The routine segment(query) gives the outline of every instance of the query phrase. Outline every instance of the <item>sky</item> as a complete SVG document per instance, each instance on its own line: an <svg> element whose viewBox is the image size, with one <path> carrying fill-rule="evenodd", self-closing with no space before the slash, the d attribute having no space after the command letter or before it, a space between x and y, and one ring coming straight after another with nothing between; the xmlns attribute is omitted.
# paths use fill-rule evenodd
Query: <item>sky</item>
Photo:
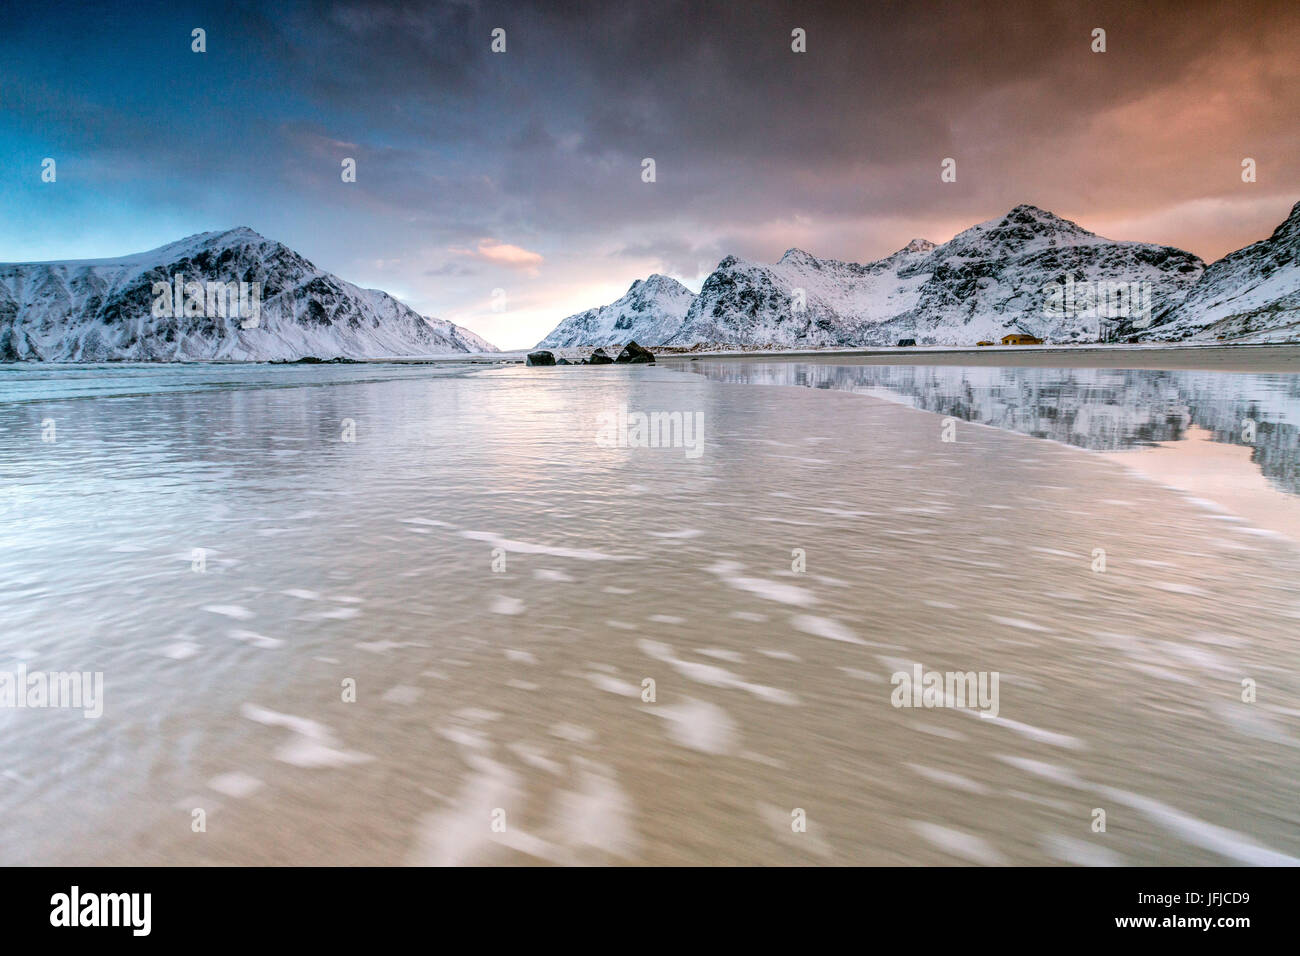
<svg viewBox="0 0 1300 956"><path fill-rule="evenodd" d="M199 232L247 225L350 282L387 291L417 310L462 324L503 348L531 347L566 315L614 300L636 279L664 272L695 290L726 254L772 263L793 246L823 257L865 262L886 256L917 236L939 242L1024 202L1040 206L1109 238L1173 244L1210 261L1269 234L1300 197L1300 2L1275 2L803 2L416 2L35 4L0 0L0 262L107 257L142 251ZM206 30L206 53L192 51L194 28ZM42 182L44 159L56 160L56 181ZM1241 181L1245 158L1255 160L1256 182ZM493 30L505 30L505 52L492 52ZM955 159L956 182L940 180L947 158ZM792 50L794 29L805 31L806 53ZM356 161L356 182L342 181L346 158ZM1105 30L1106 52L1093 52L1096 28ZM654 159L654 182L642 178L646 158Z"/></svg>

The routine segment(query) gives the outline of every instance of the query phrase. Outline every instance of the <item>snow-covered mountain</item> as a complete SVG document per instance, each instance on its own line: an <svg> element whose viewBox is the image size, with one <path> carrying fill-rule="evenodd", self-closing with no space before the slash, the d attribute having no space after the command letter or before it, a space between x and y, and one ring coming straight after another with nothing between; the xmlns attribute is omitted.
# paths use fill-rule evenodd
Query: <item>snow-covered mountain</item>
<svg viewBox="0 0 1300 956"><path fill-rule="evenodd" d="M1255 343L1300 341L1300 201L1270 237L1240 249L1207 266L1200 280L1179 300L1158 313L1150 330L1135 330L1144 340L1221 340Z"/></svg>
<svg viewBox="0 0 1300 956"><path fill-rule="evenodd" d="M536 347L540 349L587 347L621 346L631 340L661 344L678 330L694 298L689 289L667 276L655 274L644 280L635 281L624 296L612 303L570 316L559 323Z"/></svg>
<svg viewBox="0 0 1300 956"><path fill-rule="evenodd" d="M876 344L907 334L921 342L969 344L982 340L997 341L1007 333L1026 332L1053 343L1096 341L1106 332L1094 309L1049 302L1045 291L1050 285L1063 289L1067 281L1096 290L1099 283L1129 286L1136 283L1149 293L1152 309L1185 293L1200 276L1205 264L1195 255L1169 246L1108 240L1032 205L1019 205L1003 217L973 226L939 247L906 274L926 274L914 308L891 323L884 336L874 336Z"/></svg>
<svg viewBox="0 0 1300 956"><path fill-rule="evenodd" d="M1096 314L1080 307L1059 310L1046 300L1046 291L1052 284L1147 283L1153 302L1164 302L1190 288L1204 267L1195 255L1170 247L1105 239L1037 207L1021 204L1002 217L972 227L939 246L919 239L885 259L865 265L821 259L793 249L774 266L763 266L728 257L707 280L680 329L666 344L772 345L786 347L893 345L898 339L913 338L919 343L972 345L981 340L996 341L1008 333L1026 332L1052 342L1096 341L1102 333ZM804 289L805 309L794 309L798 289Z"/></svg>
<svg viewBox="0 0 1300 956"><path fill-rule="evenodd" d="M775 265L762 265L728 255L707 279L678 331L663 344L687 346L702 343L810 348L862 344L864 331L912 308L926 277L914 270L937 248L928 240L916 239L887 258L866 265L816 257L799 249L789 249Z"/></svg>
<svg viewBox="0 0 1300 956"><path fill-rule="evenodd" d="M0 361L154 361L228 359L257 361L319 357L367 358L497 351L477 335L442 319L423 317L382 291L358 287L319 269L288 247L242 227L226 231L202 233L146 252L114 259L0 264ZM159 300L154 283L172 284L179 273L183 283L246 284L251 302L254 283L260 283L260 310L253 328L246 316L219 315L204 300L203 314L154 315Z"/></svg>
<svg viewBox="0 0 1300 956"><path fill-rule="evenodd" d="M727 256L707 279L674 330L670 311L651 307L632 314L619 303L566 319L541 345L608 344L630 338L652 345L771 346L781 348L814 348L894 344L903 338L923 344L973 345L1019 331L1056 343L1093 341L1112 336L1122 316L1099 314L1066 290L1086 287L1091 295L1116 286L1141 290L1129 309L1150 303L1145 319L1178 303L1201 275L1205 264L1189 252L1160 245L1109 240L1032 205L1019 205L1001 217L973 226L941 245L917 238L886 258L865 265L821 258L793 248L772 266ZM623 317L617 333L607 338L608 320L601 324L599 341L572 334L574 325L592 326L608 309ZM1061 289L1062 300L1051 300L1050 289Z"/></svg>

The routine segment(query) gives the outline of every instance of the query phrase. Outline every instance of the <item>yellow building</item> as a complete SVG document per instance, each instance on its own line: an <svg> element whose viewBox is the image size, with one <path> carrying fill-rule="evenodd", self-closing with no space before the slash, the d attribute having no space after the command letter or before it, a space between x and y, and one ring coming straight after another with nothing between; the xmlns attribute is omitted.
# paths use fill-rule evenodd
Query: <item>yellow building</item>
<svg viewBox="0 0 1300 956"><path fill-rule="evenodd" d="M1028 334L1019 333L1015 333L1004 336L1001 341L1003 345L1028 345L1043 344L1043 340Z"/></svg>

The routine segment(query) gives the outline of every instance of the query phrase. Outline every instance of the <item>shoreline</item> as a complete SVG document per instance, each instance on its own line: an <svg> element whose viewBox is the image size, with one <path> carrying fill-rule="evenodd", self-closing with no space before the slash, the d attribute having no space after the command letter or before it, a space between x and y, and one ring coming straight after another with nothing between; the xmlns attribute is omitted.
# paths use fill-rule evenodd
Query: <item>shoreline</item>
<svg viewBox="0 0 1300 956"><path fill-rule="evenodd" d="M803 350L736 350L689 352L655 352L656 365L677 366L696 361L814 362L824 364L933 365L960 366L1176 370L1300 374L1300 343L1292 344L1189 345L1095 345L950 347L946 346L892 347ZM435 364L458 363L491 365L524 363L529 349L496 353L358 360L367 363ZM589 354L590 349L551 350L558 356Z"/></svg>
<svg viewBox="0 0 1300 956"><path fill-rule="evenodd" d="M705 360L745 360L814 362L832 364L852 360L846 364L996 366L1210 371L1300 373L1300 344L1289 345L1261 345L1015 346L876 348L833 350L700 352L696 353L656 353L656 361L666 364Z"/></svg>
<svg viewBox="0 0 1300 956"><path fill-rule="evenodd" d="M1300 343L1290 344L1193 345L1096 345L951 347L947 346L891 347L805 350L740 350L685 352L654 352L657 364L673 366L704 360L713 361L813 362L822 364L929 365L994 367L1093 368L1176 370L1300 374ZM458 353L442 355L377 357L319 362L271 360L206 359L163 362L121 361L88 363L68 362L0 362L0 370L218 365L282 365L289 367L348 364L439 365L471 365L492 366L524 364L529 349L490 353ZM567 358L588 353L590 349L551 350Z"/></svg>

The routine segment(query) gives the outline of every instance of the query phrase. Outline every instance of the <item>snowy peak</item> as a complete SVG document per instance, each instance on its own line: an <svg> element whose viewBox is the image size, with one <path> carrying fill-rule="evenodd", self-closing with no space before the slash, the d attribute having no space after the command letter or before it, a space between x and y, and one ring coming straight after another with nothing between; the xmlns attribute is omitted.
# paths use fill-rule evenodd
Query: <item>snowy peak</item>
<svg viewBox="0 0 1300 956"><path fill-rule="evenodd" d="M1196 256L1178 249L1153 244L1113 241L1031 204L1017 205L1004 216L971 227L940 246L911 270L929 272L914 309L896 324L922 343L972 344L976 341L996 341L1010 332L1026 332L1053 343L1102 341L1112 336L1119 321L1150 317L1151 310L1182 296L1200 276L1205 264ZM1115 317L1071 297L1067 306L1048 296L1048 289L1067 286L1091 290L1112 288L1139 289L1137 304Z"/></svg>
<svg viewBox="0 0 1300 956"><path fill-rule="evenodd" d="M778 262L778 265L819 264L820 260L811 254L798 248L792 247L785 252Z"/></svg>
<svg viewBox="0 0 1300 956"><path fill-rule="evenodd" d="M217 235L227 240L242 239L249 239L255 241L266 241L265 238L250 227L244 226L237 226L230 229L213 233L209 233L206 235Z"/></svg>
<svg viewBox="0 0 1300 956"><path fill-rule="evenodd" d="M375 358L494 350L478 337L443 320L424 318L382 291L363 289L321 270L289 248L246 227L196 234L146 252L105 260L0 264L0 361L163 361L228 359L258 361L309 357ZM174 287L174 296L157 290Z"/></svg>
<svg viewBox="0 0 1300 956"><path fill-rule="evenodd" d="M210 247L215 245L258 244L270 241L249 227L245 226L238 226L230 229L210 231L193 235L170 245L176 246L189 245L195 247Z"/></svg>
<svg viewBox="0 0 1300 956"><path fill-rule="evenodd" d="M151 267L178 261L209 249L253 245L283 246L264 237L247 227L240 226L233 229L204 232L182 238L142 252L127 254L122 256L98 259L0 263L0 267L13 267L62 266L66 267L103 266L122 264L141 264Z"/></svg>
<svg viewBox="0 0 1300 956"><path fill-rule="evenodd" d="M1254 262L1266 261L1277 267L1295 263L1300 250L1300 203L1296 203L1287 218L1280 223L1269 237L1229 254L1211 266L1213 268L1221 263Z"/></svg>
<svg viewBox="0 0 1300 956"><path fill-rule="evenodd" d="M653 274L643 280L635 280L629 288L627 296L634 296L643 298L663 295L674 296L686 287L670 277L660 274Z"/></svg>
<svg viewBox="0 0 1300 956"><path fill-rule="evenodd" d="M998 228L1007 228L1026 229L1038 232L1057 233L1062 232L1093 236L1094 234L1070 220L1065 219L1032 204L1019 204L1011 209L998 223Z"/></svg>
<svg viewBox="0 0 1300 956"><path fill-rule="evenodd" d="M1294 248L1296 244L1300 242L1300 202L1297 202L1292 208L1288 216L1275 230L1267 241L1277 244L1289 244Z"/></svg>
<svg viewBox="0 0 1300 956"><path fill-rule="evenodd" d="M901 271L929 253L928 243L866 265L832 259L822 259L797 248L788 250L776 264L767 266L727 256L705 282L681 328L666 344L686 346L704 343L809 348L854 344L863 326L874 325L912 306L921 278L905 277Z"/></svg>
<svg viewBox="0 0 1300 956"><path fill-rule="evenodd" d="M1300 254L1300 202L1271 237L1226 257L1208 269L1193 253L1157 244L1107 239L1033 204L1018 204L1002 216L973 225L942 245L916 238L885 259L863 264L822 258L792 246L772 266L726 255L704 282L698 297L679 289L671 310L660 303L643 307L657 317L652 326L627 316L638 304L640 286L636 282L622 301L566 319L542 344L616 344L635 329L635 338L648 344L813 348L893 344L904 338L923 344L970 345L1025 331L1052 343L1091 342L1130 336L1141 338L1284 336L1300 341L1300 283L1296 276ZM1087 291L1124 289L1137 296L1129 311L1114 315L1073 295L1075 288ZM1234 321L1209 331L1205 326L1228 318Z"/></svg>
<svg viewBox="0 0 1300 956"><path fill-rule="evenodd" d="M1077 225L1035 205L1026 203L1021 203L1012 208L1003 218L1020 222L1034 221L1051 228L1058 224L1065 224L1078 229Z"/></svg>
<svg viewBox="0 0 1300 956"><path fill-rule="evenodd" d="M886 258L865 265L818 258L797 248L788 250L774 266L763 266L728 256L706 280L681 329L667 343L673 345L711 344L803 348L894 344L900 339L914 339L921 343L973 344L1017 331L1031 332L1050 341L1095 341L1110 332L1093 311L1054 316L1048 308L1044 290L1069 278L1078 282L1146 283L1153 298L1175 296L1195 282L1204 266L1198 258L1181 250L1153 245L1110 241L1034 205L1016 205L1006 215L972 226L941 246L918 238Z"/></svg>
<svg viewBox="0 0 1300 956"><path fill-rule="evenodd" d="M592 347L621 346L632 340L651 345L660 344L677 329L695 297L685 286L670 277L660 274L654 274L645 279L634 281L625 294L613 303L570 316L559 323L536 347L547 349L574 347Z"/></svg>
<svg viewBox="0 0 1300 956"><path fill-rule="evenodd" d="M1141 330L1142 337L1170 341L1186 339L1248 343L1300 342L1300 202L1267 238L1248 245L1211 264L1189 292L1160 313L1150 331Z"/></svg>
<svg viewBox="0 0 1300 956"><path fill-rule="evenodd" d="M147 251L126 256L121 259L104 261L145 261L155 264L161 264L191 257L215 249L240 249L248 247L278 247L287 251L287 247L267 239L247 226L240 226L232 229L211 231L195 234Z"/></svg>
<svg viewBox="0 0 1300 956"><path fill-rule="evenodd" d="M1110 242L1070 221L1032 205L1024 204L1015 207L1004 216L978 224L958 234L954 239L940 247L956 252L977 248L999 255L1010 255L1032 250L1059 246L1082 245Z"/></svg>

